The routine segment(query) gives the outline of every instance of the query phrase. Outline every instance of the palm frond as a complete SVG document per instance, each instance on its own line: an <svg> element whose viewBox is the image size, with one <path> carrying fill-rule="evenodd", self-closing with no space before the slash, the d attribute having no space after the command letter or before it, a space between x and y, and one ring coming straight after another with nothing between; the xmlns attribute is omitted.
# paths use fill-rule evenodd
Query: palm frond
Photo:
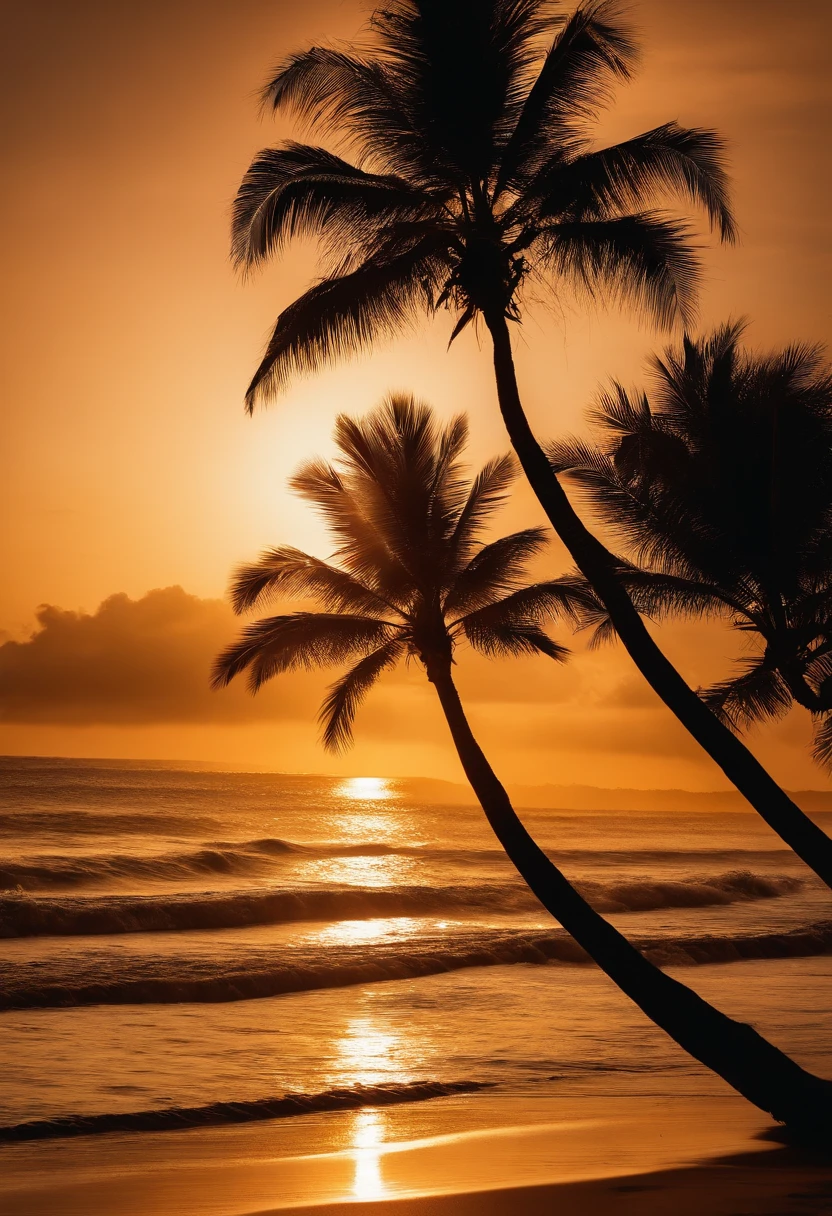
<svg viewBox="0 0 832 1216"><path fill-rule="evenodd" d="M739 620L749 623L749 606L735 599L718 586L656 571L643 570L627 565L620 570L619 577L637 611L651 620L658 621L676 615L692 619L711 617L724 617L735 623ZM617 636L605 606L594 594L590 585L584 580L582 586L570 588L579 630L593 629L588 648L594 649L614 640ZM573 576L578 583L581 576Z"/></svg>
<svg viewBox="0 0 832 1216"><path fill-rule="evenodd" d="M750 606L729 593L719 585L659 572L628 567L620 574L621 580L638 611L652 619L659 620L671 614L676 614L694 619L713 615L746 617Z"/></svg>
<svg viewBox="0 0 832 1216"><path fill-rule="evenodd" d="M371 415L358 420L342 414L336 421L336 439L353 493L369 523L420 588L432 580L441 562L446 536L446 521L443 514L443 490L450 499L446 505L452 510L455 491L456 457L466 429L457 421L441 429L431 409L408 394L392 394Z"/></svg>
<svg viewBox="0 0 832 1216"><path fill-rule="evenodd" d="M745 320L738 319L716 327L711 333L697 340L685 335L680 348L668 348L662 356L653 356L648 365L653 373L652 413L687 442L700 437L704 409L720 395L724 404L730 410L730 399L736 396L731 386L738 370L738 342L746 326Z"/></svg>
<svg viewBox="0 0 832 1216"><path fill-rule="evenodd" d="M822 767L828 770L832 769L832 713L815 718L812 746L812 757Z"/></svg>
<svg viewBox="0 0 832 1216"><path fill-rule="evenodd" d="M615 480L615 468L611 457L606 450L587 441L573 437L567 436L560 439L551 441L546 446L546 453L553 471L557 475L566 474L571 480L573 473L577 480L587 472L606 482Z"/></svg>
<svg viewBox="0 0 832 1216"><path fill-rule="evenodd" d="M537 624L560 617L566 618L575 623L580 620L584 609L587 594L593 594L590 589L585 593L583 587L577 589L565 578L539 583L526 585L511 593L493 599L481 607L467 613L452 624L464 627L470 623L475 628L481 625L526 624Z"/></svg>
<svg viewBox="0 0 832 1216"><path fill-rule="evenodd" d="M650 477L642 466L636 477L628 468L630 461L621 459L622 442L613 456L585 441L567 439L550 444L546 451L555 472L564 477L575 488L577 495L621 540L635 566L677 576L709 581L694 558L691 545L695 524L684 517L680 502L673 507L667 494L657 502L657 494L663 487L663 476ZM641 444L627 447L627 455L642 457ZM696 548L707 547L710 538L702 538ZM614 424L610 422L607 430L614 432ZM623 435L625 446L631 436Z"/></svg>
<svg viewBox="0 0 832 1216"><path fill-rule="evenodd" d="M321 708L319 720L323 729L322 737L325 748L334 752L345 751L353 742L352 728L356 712L370 689L385 670L395 665L404 652L405 644L400 638L394 638L366 656L330 687Z"/></svg>
<svg viewBox="0 0 832 1216"><path fill-rule="evenodd" d="M349 479L328 462L320 459L305 463L290 480L290 487L301 496L312 502L322 515L337 541L336 558L349 573L401 610L411 597L414 586L411 572L404 566L387 537L380 532L376 521L368 518L366 501L362 501Z"/></svg>
<svg viewBox="0 0 832 1216"><path fill-rule="evenodd" d="M440 443L440 433L434 414L428 406L408 393L392 393L370 414L358 419L346 414L337 416L335 427L335 440L347 466L361 477L374 481L391 496L397 491L396 478L404 473L414 485L419 484L422 501L427 503L436 474L437 451ZM457 450L459 439L465 437L455 434Z"/></svg>
<svg viewBox="0 0 832 1216"><path fill-rule="evenodd" d="M523 577L528 561L545 547L549 539L546 528L535 527L516 532L483 546L455 578L445 597L443 608L446 615L461 616L491 602L497 597L518 589L518 584Z"/></svg>
<svg viewBox="0 0 832 1216"><path fill-rule="evenodd" d="M431 312L443 268L443 255L447 247L447 237L437 232L415 242L411 247L390 257L380 254L368 258L358 269L322 280L280 313L265 354L245 394L249 413L257 402L282 390L294 374L312 372L329 363L362 351L375 339L393 335L420 315Z"/></svg>
<svg viewBox="0 0 832 1216"><path fill-rule="evenodd" d="M565 661L569 654L568 649L550 639L542 628L542 623L562 615L575 620L577 607L568 588L558 581L553 581L525 586L499 599L493 599L482 607L467 613L453 624L479 652L490 656L541 652L558 661Z"/></svg>
<svg viewBox="0 0 832 1216"><path fill-rule="evenodd" d="M286 108L293 110L298 117L314 125L325 122L338 126L360 119L362 115L378 113L376 107L383 107L387 99L382 77L377 64L335 47L312 47L305 51L291 54L273 73L261 94L263 105L271 107L275 111Z"/></svg>
<svg viewBox="0 0 832 1216"><path fill-rule="evenodd" d="M430 489L431 532L445 541L456 524L469 492L468 478L461 462L461 457L468 439L469 429L467 416L459 413L449 421L438 436L433 478Z"/></svg>
<svg viewBox="0 0 832 1216"><path fill-rule="evenodd" d="M330 251L372 243L390 224L439 216L439 203L395 174L369 174L323 148L288 141L280 147L263 149L253 160L238 190L232 213L232 260L236 266L255 267L265 262L294 237L323 237Z"/></svg>
<svg viewBox="0 0 832 1216"><path fill-rule="evenodd" d="M724 167L724 141L717 133L704 129L685 129L673 121L613 146L577 155L565 160L560 149L549 164L545 164L524 193L525 199L536 199L538 214L544 217L584 220L616 218L624 213L649 207L662 192L677 195L704 209L712 227L718 229L722 240L733 243L738 236L731 206L728 179Z"/></svg>
<svg viewBox="0 0 832 1216"><path fill-rule="evenodd" d="M286 546L265 551L256 563L239 567L232 580L231 597L234 612L239 614L251 609L280 594L316 596L327 611L375 615L384 615L393 607L377 593L348 572L292 547Z"/></svg>
<svg viewBox="0 0 832 1216"><path fill-rule="evenodd" d="M469 617L462 623L465 636L474 649L489 658L526 656L541 653L558 662L566 662L569 656L569 650L551 639L539 626L508 623L502 624L486 624Z"/></svg>
<svg viewBox="0 0 832 1216"><path fill-rule="evenodd" d="M551 585L559 591L562 615L571 621L576 632L591 631L587 649L594 650L617 639L617 634L610 618L606 606L583 575L577 569L554 580Z"/></svg>
<svg viewBox="0 0 832 1216"><path fill-rule="evenodd" d="M452 329L448 342L448 350L464 330L470 324L474 321L478 314L477 306L470 302L464 305L457 318Z"/></svg>
<svg viewBox="0 0 832 1216"><path fill-rule="evenodd" d="M540 241L544 264L571 281L594 302L601 298L602 291L645 312L659 325L668 327L679 317L686 323L691 320L699 270L698 260L688 241L689 229L685 224L645 212L612 220L590 221L565 221L553 224L544 230Z"/></svg>
<svg viewBox="0 0 832 1216"><path fill-rule="evenodd" d="M599 620L591 632L587 645L588 650L595 651L615 642L618 636L616 628L610 616L607 612L603 619Z"/></svg>
<svg viewBox="0 0 832 1216"><path fill-rule="evenodd" d="M803 674L805 680L814 691L824 709L832 710L832 633L831 622L825 621L813 627L821 639L819 645L811 651L806 659Z"/></svg>
<svg viewBox="0 0 832 1216"><path fill-rule="evenodd" d="M595 115L609 97L610 84L615 80L627 79L635 63L636 51L632 37L622 24L616 5L608 0L590 0L578 8L556 37L530 91L502 157L496 190L498 194L509 186L531 178L551 153L553 144L574 144L582 122Z"/></svg>
<svg viewBox="0 0 832 1216"><path fill-rule="evenodd" d="M397 626L374 618L336 613L301 612L263 619L245 627L237 641L223 651L215 663L212 684L214 688L224 686L245 669L249 672L249 688L254 693L268 680L278 674L298 669L310 670L342 663L358 655L379 647L396 635Z"/></svg>
<svg viewBox="0 0 832 1216"><path fill-rule="evenodd" d="M696 619L713 615L747 618L748 605L732 598L721 587L657 571L644 570L622 561L618 571L619 579L639 613L654 621L676 614ZM558 589L562 597L565 612L575 623L578 630L593 630L589 645L592 650L613 640L617 636L606 607L594 591L590 583L578 571L545 585Z"/></svg>
<svg viewBox="0 0 832 1216"><path fill-rule="evenodd" d="M646 393L637 391L630 393L618 380L613 380L608 389L600 393L596 403L589 411L589 418L592 425L601 430L607 440L609 453L614 457L618 456L622 439L651 435L659 423L651 408L651 401Z"/></svg>
<svg viewBox="0 0 832 1216"><path fill-rule="evenodd" d="M489 461L478 473L471 484L467 497L458 514L450 540L454 563L458 567L470 560L472 548L479 542L482 530L493 513L507 500L509 488L516 479L518 470L514 454L506 454Z"/></svg>
<svg viewBox="0 0 832 1216"><path fill-rule="evenodd" d="M715 684L708 688L700 691L701 698L717 716L735 731L764 719L775 719L784 715L792 705L792 697L783 679L766 657L741 663L741 673L732 679Z"/></svg>
<svg viewBox="0 0 832 1216"><path fill-rule="evenodd" d="M607 495L616 495L616 508L620 496L631 496L631 491L621 483L613 456L603 448L588 441L572 437L565 437L546 444L546 453L554 473L564 478L587 496L594 506L602 510L606 507ZM605 514L612 514L614 519L614 513L606 510Z"/></svg>
<svg viewBox="0 0 832 1216"><path fill-rule="evenodd" d="M425 151L414 128L405 100L399 94L388 68L377 58L362 57L335 47L313 47L306 51L292 55L277 68L262 93L263 103L274 110L290 109L313 129L324 128L336 131L348 142L355 142L364 156L371 160L379 160L410 177L423 173L434 189L443 187L434 174L422 172L427 168Z"/></svg>

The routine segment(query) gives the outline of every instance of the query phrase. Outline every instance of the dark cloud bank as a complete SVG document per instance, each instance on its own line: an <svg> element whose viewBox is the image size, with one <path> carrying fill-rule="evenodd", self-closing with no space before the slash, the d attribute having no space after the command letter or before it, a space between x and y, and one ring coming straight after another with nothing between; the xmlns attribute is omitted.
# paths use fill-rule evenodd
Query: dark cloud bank
<svg viewBox="0 0 832 1216"><path fill-rule="evenodd" d="M210 672L215 655L236 635L241 623L221 599L203 599L175 586L153 590L135 601L123 592L109 596L92 614L44 604L36 613L37 627L28 640L0 643L0 725L73 727L195 725L233 726L257 722L305 723L313 731L324 689L336 675L335 671L286 673L252 697L241 679L219 692L210 689ZM565 668L542 659L489 662L470 653L463 654L457 674L460 690L484 747L530 755L585 754L604 762L616 756L640 755L654 759L700 761L700 752L681 727L628 670L625 658L613 650L604 657L577 654ZM401 666L383 680L361 709L358 723L361 739L447 745L447 731L434 697L419 671ZM547 762L544 772L556 772Z"/></svg>
<svg viewBox="0 0 832 1216"><path fill-rule="evenodd" d="M128 725L197 722L230 723L248 719L279 719L313 715L316 709L319 689L312 687L308 677L288 675L254 698L248 695L242 682L221 692L212 692L209 686L211 664L218 651L233 637L238 625L223 601L201 599L177 586L153 590L135 601L123 593L111 595L92 615L44 605L36 612L38 627L27 642L6 641L0 648L0 722L17 724Z"/></svg>

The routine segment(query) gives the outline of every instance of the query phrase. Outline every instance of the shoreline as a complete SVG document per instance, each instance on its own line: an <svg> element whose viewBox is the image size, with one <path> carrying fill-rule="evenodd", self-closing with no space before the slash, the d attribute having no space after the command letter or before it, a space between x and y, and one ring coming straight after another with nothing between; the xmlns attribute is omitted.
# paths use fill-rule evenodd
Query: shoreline
<svg viewBox="0 0 832 1216"><path fill-rule="evenodd" d="M773 1216L784 1216L788 1213L828 1213L832 1208L832 1167L803 1159L785 1149L762 1155L756 1163L742 1162L732 1158L719 1159L689 1168L541 1186L497 1188L485 1191L414 1197L377 1202L353 1202L266 1210L245 1216L514 1216L519 1212L526 1216L643 1216Z"/></svg>
<svg viewBox="0 0 832 1216"><path fill-rule="evenodd" d="M311 1116L272 1123L129 1136L122 1134L4 1146L0 1153L0 1207L6 1216L230 1216L515 1216L607 1216L702 1216L750 1216L832 1210L832 1169L815 1156L770 1141L771 1122L740 1099L638 1096L607 1098L572 1093L538 1099L506 1093L437 1099L430 1103Z"/></svg>

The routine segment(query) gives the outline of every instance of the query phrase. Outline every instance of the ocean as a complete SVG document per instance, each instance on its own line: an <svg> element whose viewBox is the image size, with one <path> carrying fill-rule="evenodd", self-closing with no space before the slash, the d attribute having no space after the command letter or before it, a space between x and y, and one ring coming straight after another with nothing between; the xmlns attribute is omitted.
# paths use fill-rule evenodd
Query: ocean
<svg viewBox="0 0 832 1216"><path fill-rule="evenodd" d="M179 770L161 765L9 758L0 761L0 1028L4 1059L0 1092L0 1141L274 1119L286 1121L315 1112L412 1103L440 1095L519 1095L532 1107L541 1095L720 1094L726 1088L655 1028L583 955L528 892L505 859L477 807L429 802L418 782ZM832 1076L832 895L752 812L591 812L538 808L521 812L529 830L590 901L655 960L730 1014L753 1024L807 1067ZM819 812L818 822L832 832L832 814Z"/></svg>

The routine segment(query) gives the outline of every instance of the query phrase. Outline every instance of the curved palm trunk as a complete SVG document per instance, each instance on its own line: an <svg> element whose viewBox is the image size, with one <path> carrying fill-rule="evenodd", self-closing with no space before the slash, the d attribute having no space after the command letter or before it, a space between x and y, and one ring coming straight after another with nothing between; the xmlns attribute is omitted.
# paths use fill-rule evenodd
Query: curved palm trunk
<svg viewBox="0 0 832 1216"><path fill-rule="evenodd" d="M827 1136L832 1128L832 1083L808 1073L746 1024L735 1022L648 961L622 934L594 911L537 845L516 815L506 792L472 734L451 675L450 662L436 662L428 666L428 677L435 686L463 768L491 826L506 853L537 898L628 997L686 1051L715 1072L753 1104L813 1141Z"/></svg>
<svg viewBox="0 0 832 1216"><path fill-rule="evenodd" d="M561 540L606 607L620 639L648 683L766 822L831 889L832 885L832 840L789 798L737 736L718 720L690 687L654 641L615 572L613 556L581 521L551 468L526 419L520 399L507 322L501 312L485 316L493 341L494 363L500 409L513 446L532 489Z"/></svg>

